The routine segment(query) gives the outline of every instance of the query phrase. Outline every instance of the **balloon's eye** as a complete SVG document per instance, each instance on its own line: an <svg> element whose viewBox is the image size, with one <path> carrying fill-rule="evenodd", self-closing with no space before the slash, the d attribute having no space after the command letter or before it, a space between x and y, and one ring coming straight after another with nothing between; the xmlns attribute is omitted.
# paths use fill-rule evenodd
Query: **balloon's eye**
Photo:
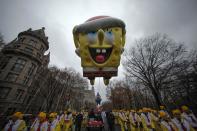
<svg viewBox="0 0 197 131"><path fill-rule="evenodd" d="M90 43L94 43L96 41L97 37L97 33L95 32L90 32L86 35L88 36L88 40Z"/></svg>
<svg viewBox="0 0 197 131"><path fill-rule="evenodd" d="M114 36L112 31L106 31L105 34L106 39L108 43L113 44Z"/></svg>

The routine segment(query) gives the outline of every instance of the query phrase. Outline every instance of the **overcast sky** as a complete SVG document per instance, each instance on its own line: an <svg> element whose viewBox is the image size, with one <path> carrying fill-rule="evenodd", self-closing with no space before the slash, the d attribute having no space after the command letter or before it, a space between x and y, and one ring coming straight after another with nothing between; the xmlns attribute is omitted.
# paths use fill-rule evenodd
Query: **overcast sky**
<svg viewBox="0 0 197 131"><path fill-rule="evenodd" d="M167 34L176 41L183 42L190 47L197 48L197 0L0 0L0 31L3 35L6 42L13 40L19 32L29 29L27 28L38 29L45 26L45 32L49 39L50 49L51 55L50 60L51 58L50 64L58 66L59 68L72 67L82 73L82 69L80 65L80 59L75 53L75 49L72 34L72 30L75 25L80 24L87 20L88 18L99 15L108 15L122 19L126 24L127 35L126 48L132 44L133 40L158 32ZM105 87L101 78L96 80L96 92L100 92L103 99L106 99L105 94ZM120 65L119 72L119 78L123 77L123 70Z"/></svg>

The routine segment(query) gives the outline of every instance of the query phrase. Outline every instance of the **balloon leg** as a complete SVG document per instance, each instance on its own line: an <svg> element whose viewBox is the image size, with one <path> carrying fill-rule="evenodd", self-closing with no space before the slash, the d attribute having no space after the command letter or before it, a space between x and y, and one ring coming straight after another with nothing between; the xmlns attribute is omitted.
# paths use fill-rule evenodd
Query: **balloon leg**
<svg viewBox="0 0 197 131"><path fill-rule="evenodd" d="M103 78L104 84L107 85L109 84L109 79Z"/></svg>
<svg viewBox="0 0 197 131"><path fill-rule="evenodd" d="M91 79L90 82L91 85L94 85L95 79Z"/></svg>

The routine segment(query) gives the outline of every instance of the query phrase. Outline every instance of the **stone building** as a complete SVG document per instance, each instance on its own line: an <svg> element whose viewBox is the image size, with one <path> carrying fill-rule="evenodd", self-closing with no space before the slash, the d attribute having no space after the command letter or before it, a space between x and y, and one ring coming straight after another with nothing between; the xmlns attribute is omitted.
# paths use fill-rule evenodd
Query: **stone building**
<svg viewBox="0 0 197 131"><path fill-rule="evenodd" d="M95 95L95 91L93 86L91 90L85 90L83 91L84 97L83 102L86 109L90 109L95 107L96 106L95 97L96 99Z"/></svg>
<svg viewBox="0 0 197 131"><path fill-rule="evenodd" d="M85 90L83 91L84 97L84 101L83 99L84 103L87 102L91 103L95 103L95 91L93 86L91 90Z"/></svg>
<svg viewBox="0 0 197 131"><path fill-rule="evenodd" d="M29 92L29 88L30 88L35 78L37 78L38 71L43 70L43 69L48 67L49 62L50 58L50 54L45 55L46 51L50 48L49 47L48 37L45 36L44 27L42 29L34 30L31 29L31 28L26 31L19 33L17 38L5 45L5 46L0 52L0 114L8 115L18 110L22 110L24 105L30 101L31 97L31 92Z"/></svg>
<svg viewBox="0 0 197 131"><path fill-rule="evenodd" d="M74 94L73 97L70 101L70 107L73 109L78 109L78 111L85 108L86 109L90 109L95 107L96 105L95 100L95 96L94 87L91 87L93 88L89 90L88 87L83 89L77 88L75 89L73 94Z"/></svg>

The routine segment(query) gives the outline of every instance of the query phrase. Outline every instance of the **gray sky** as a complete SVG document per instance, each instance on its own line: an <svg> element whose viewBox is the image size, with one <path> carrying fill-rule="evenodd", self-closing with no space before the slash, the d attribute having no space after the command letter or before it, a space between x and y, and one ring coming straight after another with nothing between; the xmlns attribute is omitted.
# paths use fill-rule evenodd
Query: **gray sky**
<svg viewBox="0 0 197 131"><path fill-rule="evenodd" d="M135 39L152 34L157 32L161 33L165 33L177 41L183 42L190 47L197 48L197 0L0 0L0 31L4 36L5 41L8 42L14 39L19 32L26 30L31 27L33 29L38 29L44 26L46 34L49 38L51 57L50 64L58 66L59 68L72 67L82 73L82 69L80 65L80 58L74 53L75 49L72 37L72 30L75 25L80 24L87 20L88 18L99 15L107 15L120 18L126 23L127 36L126 47L130 46ZM96 89L102 96L105 100L105 87L101 78L96 80ZM119 76L115 79L120 79L123 75L123 70L120 65L119 72Z"/></svg>

